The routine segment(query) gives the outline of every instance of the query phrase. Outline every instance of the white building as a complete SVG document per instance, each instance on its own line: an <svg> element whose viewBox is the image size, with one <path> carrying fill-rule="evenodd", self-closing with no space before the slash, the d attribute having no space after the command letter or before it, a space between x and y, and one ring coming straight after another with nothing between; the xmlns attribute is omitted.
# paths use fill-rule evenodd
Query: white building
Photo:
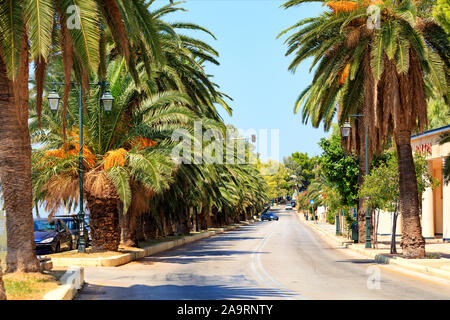
<svg viewBox="0 0 450 320"><path fill-rule="evenodd" d="M450 155L450 142L440 145L441 135L450 131L450 125L427 131L422 134L411 136L411 144L413 151L425 151L428 164L429 172L440 181L440 186L434 189L429 188L422 194L422 214L421 221L423 237L427 239L441 238L445 241L450 241L450 183L446 185L443 181L442 174L443 164L446 157ZM382 235L390 235L392 227L392 213L381 212L378 229L378 233ZM397 235L401 234L401 217L399 214L399 220L397 226Z"/></svg>

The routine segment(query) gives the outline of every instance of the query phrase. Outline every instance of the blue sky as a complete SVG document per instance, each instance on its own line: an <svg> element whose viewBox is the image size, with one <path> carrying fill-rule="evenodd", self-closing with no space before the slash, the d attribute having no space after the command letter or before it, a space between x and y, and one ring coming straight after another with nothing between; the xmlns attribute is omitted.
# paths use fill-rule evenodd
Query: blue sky
<svg viewBox="0 0 450 320"><path fill-rule="evenodd" d="M299 93L310 83L312 76L309 72L309 64L305 61L293 75L287 68L293 56L285 57L286 47L283 43L286 37L276 39L278 34L301 19L316 15L325 9L319 4L305 4L286 10L279 6L286 1L274 0L188 0L180 6L189 11L166 16L165 20L172 22L182 21L196 23L214 32L217 40L196 31L195 36L210 43L219 53L220 66L211 65L207 69L208 73L214 75L214 81L220 85L221 91L231 96L235 100L230 103L233 108L233 114L231 118L224 112L220 112L225 121L242 130L280 129L279 160L295 151L306 152L310 155L316 155L322 153L316 142L328 135L322 128L315 129L309 124L303 126L300 116L293 113L294 103ZM157 3L161 5L169 2L169 0L158 0ZM188 30L181 32L192 35Z"/></svg>

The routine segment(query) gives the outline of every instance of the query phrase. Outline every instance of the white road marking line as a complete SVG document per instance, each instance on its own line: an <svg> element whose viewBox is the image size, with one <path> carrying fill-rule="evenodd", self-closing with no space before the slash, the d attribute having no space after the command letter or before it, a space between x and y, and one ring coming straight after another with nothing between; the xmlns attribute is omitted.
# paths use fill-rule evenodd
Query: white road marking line
<svg viewBox="0 0 450 320"><path fill-rule="evenodd" d="M265 269L261 261L261 252L266 244L272 236L275 231L271 230L258 245L253 251L251 257L251 268L256 277L263 283L271 282L273 284L269 286L279 292L280 296L284 297L285 299L292 300L296 297L299 299L306 300L307 298L287 288L273 278ZM263 276L258 270L258 268L265 275ZM254 263L256 258L256 264Z"/></svg>

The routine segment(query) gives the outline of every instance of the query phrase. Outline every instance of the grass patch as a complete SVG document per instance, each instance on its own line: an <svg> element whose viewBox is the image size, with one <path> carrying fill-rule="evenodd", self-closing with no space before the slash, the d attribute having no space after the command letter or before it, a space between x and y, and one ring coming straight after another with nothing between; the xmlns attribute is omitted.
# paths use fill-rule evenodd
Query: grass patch
<svg viewBox="0 0 450 320"><path fill-rule="evenodd" d="M4 284L8 300L41 300L45 294L57 288L60 283L59 280L66 270L56 270L46 271L42 273L12 273L3 275Z"/></svg>
<svg viewBox="0 0 450 320"><path fill-rule="evenodd" d="M0 250L0 267L3 271L6 267L6 251Z"/></svg>

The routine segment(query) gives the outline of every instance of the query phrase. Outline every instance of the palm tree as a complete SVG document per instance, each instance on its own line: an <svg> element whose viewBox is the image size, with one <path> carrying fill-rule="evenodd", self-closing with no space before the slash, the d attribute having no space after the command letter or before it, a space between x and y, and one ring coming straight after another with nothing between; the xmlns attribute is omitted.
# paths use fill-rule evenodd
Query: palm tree
<svg viewBox="0 0 450 320"><path fill-rule="evenodd" d="M370 29L367 22L370 15L366 10L370 2L358 1L325 2L332 10L317 17L304 19L286 31L301 27L287 39L289 46L287 55L296 51L296 56L290 67L293 71L306 57L314 57L313 66L318 63L312 84L301 93L296 104L296 111L303 105L303 118L305 122L310 119L315 127L322 121L327 129L336 113L341 124L352 114L361 113L365 116L362 123L353 123L353 146L357 137L362 141L361 128L367 127L369 139L369 155L381 150L390 136L395 140L398 154L400 184L400 205L402 212L403 233L402 246L404 255L408 257L425 257L425 243L421 233L417 187L410 140L411 132L418 130L423 131L427 123L426 96L438 93L444 95L448 95L446 80L449 72L445 67L448 43L445 33L433 19L424 1L376 2L380 9L380 28ZM283 4L286 8L308 1L304 0L293 0ZM430 90L430 83L436 90Z"/></svg>
<svg viewBox="0 0 450 320"><path fill-rule="evenodd" d="M209 31L199 26L188 23L181 23L167 24L159 19L164 15L181 9L169 5L149 13L154 22L161 46L161 56L165 63L161 65L158 60L152 58L153 54L141 46L135 48L135 60L140 67L136 69L139 77L135 83L143 83L143 95L156 97L162 95L167 95L168 91L176 93L182 92L191 103L181 103L202 119L204 125L212 127L223 128L223 124L217 112L215 104L220 104L231 114L231 109L222 98L227 97L216 90L217 85L213 84L206 75L203 68L203 62L210 62L217 63L213 56L219 55L214 49L202 41L177 34L173 29L185 28L201 30L206 32L214 37ZM140 202L142 209L140 213L151 213L155 217L154 210L148 210L157 200L147 200L161 198L156 194L149 197L136 197L136 201L132 200L129 211L132 214L120 215L119 219L122 231L122 244L136 244L136 234L141 230L134 230L135 226L140 226L135 221L143 218L142 214L136 213L133 203ZM166 209L171 204L175 204L182 209L173 209L176 213L189 211L191 201L187 201L186 193L179 197L180 202L174 202L172 198L162 202ZM116 41L115 46L110 46L104 61L110 61L115 58L118 45ZM133 117L132 108L124 108L122 117L128 121ZM107 152L109 145L105 144L102 149L98 147L100 154ZM121 88L123 84L120 81L112 85L112 92L115 88ZM91 134L98 135L98 145L103 141L100 134L93 130ZM101 113L92 113L97 122L101 118ZM38 124L36 120L33 132L38 132ZM117 197L112 194L111 202L117 202ZM168 103L171 98L169 94L163 102ZM198 184L198 181L191 181L191 185ZM189 189L184 181L184 190ZM139 195L139 192L132 192L132 195ZM125 107L130 101L121 104ZM172 124L172 129L176 128L176 125ZM111 38L108 33L105 38ZM138 103L132 103L136 107ZM172 185L178 186L177 182Z"/></svg>
<svg viewBox="0 0 450 320"><path fill-rule="evenodd" d="M147 49L155 60L160 59L158 38L155 34L154 22L147 9L153 1L147 3L143 0L124 1L120 0L78 0L64 1L60 0L26 1L8 0L0 2L0 32L2 36L0 40L0 122L2 142L0 149L0 178L3 184L8 236L7 272L19 271L32 272L40 270L35 254L32 219L31 148L28 127L28 73L30 63L34 62L37 97L36 108L39 115L41 110L44 81L49 56L57 52L62 53L66 88L64 98L64 110L67 106L72 69L78 82L83 84L83 91L88 92L89 73L95 72L102 76L106 73L104 60L106 31L111 31L110 34L117 44L117 53L125 57L129 70L136 80L134 49L138 47Z"/></svg>
<svg viewBox="0 0 450 320"><path fill-rule="evenodd" d="M111 92L116 98L114 107L110 114L103 114L99 108L100 89L88 101L85 119L86 130L84 152L86 173L84 182L87 206L90 214L91 228L94 250L118 250L120 238L119 220L122 215L138 215L149 209L148 199L167 188L172 178L174 165L170 158L171 144L167 141L174 129L190 123L196 118L192 111L181 104L190 104L188 97L178 92L164 92L153 95L147 95L145 86L137 86L125 68L125 59L110 62L107 74ZM67 109L68 117L69 138L66 142L61 133L61 118L54 115L46 108L41 123L45 133L40 129L37 115L32 120L30 126L34 141L42 144L43 148L33 154L34 186L36 201L43 200L49 212L54 212L65 203L75 203L78 199L78 173L76 169L78 149L78 134L75 129L78 120L75 103L71 103ZM128 225L124 224L122 230L125 244L129 239ZM144 85L146 76L142 69L139 76ZM68 97L75 99L76 95Z"/></svg>
<svg viewBox="0 0 450 320"><path fill-rule="evenodd" d="M251 164L243 164L237 165L229 164L203 163L201 164L180 164L177 168L173 182L168 190L155 198L156 206L160 208L154 211L158 213L163 209L165 215L171 217L178 222L176 228L178 233L184 234L189 232L189 217L193 216L198 219L199 228L204 229L211 225L216 226L242 219L247 219L261 211L268 198L265 191L265 182L258 173L255 166ZM220 122L217 126L218 130L225 130L224 126L220 127ZM237 152L233 152L234 157L237 157Z"/></svg>
<svg viewBox="0 0 450 320"><path fill-rule="evenodd" d="M159 67L155 65L146 66L147 69L155 70L154 80L156 85L155 90L178 90L187 94L193 103L190 107L198 114L220 122L221 118L218 113L215 104L221 105L230 116L232 111L230 106L226 103L225 98L232 99L218 90L218 85L211 81L211 76L207 75L204 69L204 64L208 62L218 65L220 64L216 59L219 54L215 49L203 41L198 39L178 34L176 31L180 29L188 29L201 31L209 35L215 40L215 36L208 30L200 26L190 23L178 22L165 25L163 31L171 27L172 33L164 33L161 37L162 55L165 62L165 65ZM154 19L161 19L163 16L183 9L169 5L156 10L151 13Z"/></svg>
<svg viewBox="0 0 450 320"><path fill-rule="evenodd" d="M7 296L6 298L6 293L4 287L4 285L2 277L2 272L0 267L0 301L2 300L6 300Z"/></svg>
<svg viewBox="0 0 450 320"><path fill-rule="evenodd" d="M153 94L165 91L178 91L187 95L192 103L185 106L194 112L202 121L204 128L214 128L220 130L225 130L222 121L216 109L216 104L221 105L231 116L231 109L224 100L227 96L217 90L217 85L211 82L210 77L206 75L203 64L207 62L218 64L215 59L218 55L217 51L203 41L175 33L177 29L193 29L205 32L215 39L214 35L203 27L190 23L178 23L166 24L161 22L156 24L161 35L161 50L165 65L160 65L156 62L148 63L147 52L139 51L137 54L138 60L142 62L151 79L148 83L148 89ZM195 199L205 190L198 188L190 188L190 186L201 184L201 179L206 177L201 173L202 166L183 165L177 167L174 180L169 190L160 195L156 195L151 202L152 208L147 214L148 218L157 220L160 225L165 225L167 217L169 225L172 221L183 222L177 225L180 233L188 233L188 216L195 210L200 210L203 217L208 209L204 206L200 207ZM168 5L150 13L159 22L164 15L183 9ZM143 235L143 231L130 228L131 239L130 243L136 243L138 239L137 233ZM134 220L144 218L130 215L130 223L138 227L143 225L134 223Z"/></svg>

